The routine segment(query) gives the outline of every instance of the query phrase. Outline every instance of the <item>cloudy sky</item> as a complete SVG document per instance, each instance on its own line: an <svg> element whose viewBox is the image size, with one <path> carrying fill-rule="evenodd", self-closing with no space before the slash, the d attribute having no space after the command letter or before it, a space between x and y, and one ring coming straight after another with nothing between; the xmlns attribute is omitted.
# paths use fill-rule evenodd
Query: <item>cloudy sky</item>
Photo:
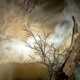
<svg viewBox="0 0 80 80"><path fill-rule="evenodd" d="M66 40L70 40L71 33L73 25L72 19L71 16L74 15L79 24L79 15L80 9L79 11L80 4L79 0L28 0L0 0L0 41L1 39L0 44L0 59L3 60L4 60L4 57L8 62L12 57L14 62L15 58L16 58L20 57L21 58L17 60L19 60L25 57L24 61L27 57L26 57L26 52L28 52L27 54L32 53L32 50L30 53L28 48L27 49L24 42L22 41L27 40L28 40L30 36L30 33L24 31L24 27L26 26L30 27L33 32L35 33L39 32L42 33L44 31L48 33L51 32L52 34L52 35L49 40L53 41L55 45L55 47L60 47L60 46L65 43L63 42L67 43ZM23 50L25 52L22 54ZM26 39L25 36L25 35L27 35ZM29 51L27 51L28 49ZM20 56L24 56L22 57ZM36 58L38 58L37 56Z"/></svg>

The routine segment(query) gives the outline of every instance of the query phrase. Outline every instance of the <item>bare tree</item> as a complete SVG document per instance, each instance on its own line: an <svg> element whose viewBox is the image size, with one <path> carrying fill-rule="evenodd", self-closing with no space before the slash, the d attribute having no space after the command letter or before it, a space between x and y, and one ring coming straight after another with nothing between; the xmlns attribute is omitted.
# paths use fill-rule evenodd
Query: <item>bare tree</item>
<svg viewBox="0 0 80 80"><path fill-rule="evenodd" d="M63 70L66 63L70 57L71 53L74 40L74 35L76 31L75 32L76 28L75 19L76 18L72 17L74 24L73 28L72 37L71 44L69 48L64 50L64 51L60 53L58 50L58 49L55 48L53 43L48 43L48 39L51 33L43 33L43 35L41 34L37 34L35 37L35 35L28 27L28 30L25 26L25 31L29 31L31 34L35 42L34 46L33 46L28 43L27 42L28 47L29 47L34 50L36 54L38 54L41 58L42 62L40 62L47 66L49 75L48 77L50 78L47 80L68 80L68 77ZM64 62L61 61L60 63L60 57L64 57L63 53L65 53L66 51L67 55L67 56L64 60ZM37 35L38 39L36 37ZM29 25L28 26L29 28Z"/></svg>
<svg viewBox="0 0 80 80"><path fill-rule="evenodd" d="M49 74L48 78L50 79L48 80L55 80L55 73L58 69L62 63L62 61L60 61L60 57L64 57L64 54L61 54L64 53L65 51L65 50L61 53L60 54L59 50L55 48L53 43L49 43L48 40L51 34L52 33L44 33L43 31L43 34L39 34L39 32L36 36L29 28L29 25L28 28L25 28L25 31L29 31L31 34L31 35L33 38L35 42L34 46L30 45L30 43L26 42L28 47L32 49L34 52L35 53L39 55L42 61L40 62L43 64L47 66Z"/></svg>
<svg viewBox="0 0 80 80"><path fill-rule="evenodd" d="M72 20L73 20L72 38L71 38L71 43L70 45L69 48L66 49L66 55L65 56L67 57L65 59L62 65L60 66L60 68L59 67L56 73L57 73L57 77L56 77L57 79L56 80L64 80L64 79L60 79L60 77L64 77L63 74L63 72L66 78L66 80L68 80L69 79L69 80L74 80L74 79L70 79L71 76L70 76L70 74L73 74L74 71L71 71L71 70L73 70L73 68L75 66L76 63L74 61L76 59L76 55L78 55L77 51L75 49L78 49L79 47L78 48L75 48L77 43L76 41L78 36L79 36L77 35L79 32L78 32L78 26L74 16L72 16ZM67 68L67 71L65 73L64 68L69 66L71 66L70 72L69 69ZM70 74L67 74L68 71ZM67 74L67 76L65 74ZM75 36L76 36L76 39ZM75 54L77 54L75 55ZM77 35L77 36L76 36ZM79 51L79 50L78 50ZM74 64L73 64L74 63ZM72 76L73 76L73 75Z"/></svg>
<svg viewBox="0 0 80 80"><path fill-rule="evenodd" d="M74 16L72 16L72 19L74 24L72 32L72 36L70 48L68 50L67 55L68 53L68 58L64 67L64 70L67 75L71 78L74 77L74 69L76 65L75 59L76 59L78 55L79 57L79 40L80 36L79 38L80 35L78 29L78 25ZM73 79L68 79L71 80L75 80ZM70 67L69 68L69 66L70 66Z"/></svg>

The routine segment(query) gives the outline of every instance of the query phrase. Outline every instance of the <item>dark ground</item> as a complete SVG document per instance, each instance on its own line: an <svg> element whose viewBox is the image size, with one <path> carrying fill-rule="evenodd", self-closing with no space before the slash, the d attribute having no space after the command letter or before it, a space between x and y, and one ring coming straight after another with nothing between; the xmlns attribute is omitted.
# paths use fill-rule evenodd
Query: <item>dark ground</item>
<svg viewBox="0 0 80 80"><path fill-rule="evenodd" d="M47 68L43 65L38 63L26 64L18 64L14 63L16 64L0 64L0 80L47 80L48 75L47 70Z"/></svg>

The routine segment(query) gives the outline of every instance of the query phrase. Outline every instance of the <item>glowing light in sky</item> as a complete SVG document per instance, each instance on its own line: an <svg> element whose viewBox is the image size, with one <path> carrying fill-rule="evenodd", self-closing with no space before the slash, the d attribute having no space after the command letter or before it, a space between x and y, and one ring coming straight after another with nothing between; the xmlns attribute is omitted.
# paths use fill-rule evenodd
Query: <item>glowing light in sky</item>
<svg viewBox="0 0 80 80"><path fill-rule="evenodd" d="M30 62L39 61L41 60L39 55L35 55L34 51L29 46L27 46L27 44L24 42L17 39L13 39L11 41L3 42L2 48L0 49L1 50L0 53L4 53L5 55L8 55L9 57L12 57L16 55L17 57L15 57L15 60L18 60L16 58L19 58L22 57L22 61L25 61L25 60ZM34 39L31 37L27 41L30 43L31 46L33 46L35 43ZM7 59L9 58L7 57ZM8 53L6 54L6 53ZM2 49L2 50L1 49ZM11 59L11 58L10 58Z"/></svg>
<svg viewBox="0 0 80 80"><path fill-rule="evenodd" d="M10 41L4 42L2 43L2 47L1 48L4 53L4 51L7 52L5 51L6 49L9 53L10 51L14 52L14 56L16 53L17 55L21 55L26 56L27 54L27 56L31 54L32 52L32 50L28 47L26 46L25 42L19 40L13 39ZM8 53L7 55L9 55ZM1 51L0 50L0 52L1 52Z"/></svg>
<svg viewBox="0 0 80 80"><path fill-rule="evenodd" d="M13 50L17 50L15 51L19 53L17 54L21 54L25 53L25 55L28 55L33 52L31 50L29 47L28 48L24 42L18 40L17 42L17 40L13 42L10 44L10 46Z"/></svg>
<svg viewBox="0 0 80 80"><path fill-rule="evenodd" d="M1 45L0 53L3 53L5 51L5 53L9 53L11 51L15 53L11 56L15 55L22 56L25 58L24 61L27 57L28 60L29 56L35 57L36 60L40 60L40 59L39 55L36 55L32 49L28 46L27 46L26 42L30 44L29 45L33 46L32 47L35 45L35 41L33 37L30 37L28 38L27 39L25 42L18 39L11 39L10 41L4 42L3 43L2 47ZM47 40L48 45L49 44L54 43L54 47L56 47L56 48L61 46L66 38L67 39L68 39L72 31L72 25L73 27L72 22L71 24L68 20L67 24L65 20L62 24L58 24L55 29L55 32L52 34L50 36ZM37 41L41 40L40 39L37 35L37 32L35 32L34 35ZM41 38L45 36L41 35ZM7 50L6 52L5 50L6 48ZM6 54L9 55L11 54ZM3 52L2 51L3 49Z"/></svg>

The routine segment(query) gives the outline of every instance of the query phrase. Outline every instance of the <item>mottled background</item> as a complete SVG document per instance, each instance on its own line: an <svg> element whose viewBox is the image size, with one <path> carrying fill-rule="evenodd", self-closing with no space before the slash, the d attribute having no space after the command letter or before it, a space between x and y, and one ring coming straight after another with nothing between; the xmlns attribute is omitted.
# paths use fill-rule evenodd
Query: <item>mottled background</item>
<svg viewBox="0 0 80 80"><path fill-rule="evenodd" d="M51 37L48 39L54 42L56 48L60 48L69 47L71 38L71 33L73 26L73 24L71 16L74 15L80 28L80 0L28 0L30 1L26 0L0 0L0 63L21 62L19 63L26 62L32 62L41 61L39 56L34 54L32 50L26 47L26 45L24 42L24 41L31 40L30 36L32 35L28 32L24 31L24 26L26 26L30 27L32 31L36 34L37 32L41 33L44 31L47 33L51 32ZM47 77L46 71L44 71L46 68L43 70L42 66L43 68L44 66L40 64L35 63L37 64L35 65L33 65L31 64L27 66L26 64L26 66L18 64L14 65L15 64L1 64L0 67L0 80L12 80L12 78L14 75L18 77L24 77L26 74L31 77L31 75L30 75L31 73L33 77L35 77L37 73L39 74L38 77L42 77L46 75ZM35 69L36 70L32 72L30 71L33 70ZM13 71L15 71L15 73L13 76ZM35 76L33 72L36 72L36 73ZM40 70L41 72L42 73L38 73ZM34 66L33 68L31 67ZM36 68L37 65L37 70ZM19 71L21 70L22 72ZM29 74L27 73L30 72Z"/></svg>
<svg viewBox="0 0 80 80"><path fill-rule="evenodd" d="M27 59L29 59L28 61L32 60L28 58L30 57L25 54L29 53L28 54L28 55L33 52L31 50L27 51L27 48L25 46L24 40L26 40L30 37L30 33L24 31L24 26L29 26L34 33L40 32L41 33L44 31L48 33L51 32L52 34L52 36L50 38L54 43L56 47L59 47L63 45L65 46L69 46L70 44L71 37L71 33L73 25L73 23L71 17L73 15L74 15L79 25L79 7L79 0L28 0L30 1L26 0L0 0L0 46L0 59L3 61L11 61L12 58L12 61L18 61L20 60L25 61ZM25 35L27 35L26 39L25 36ZM24 60L24 56L25 58ZM37 58L36 56L35 58ZM30 25L27 25L28 24Z"/></svg>

